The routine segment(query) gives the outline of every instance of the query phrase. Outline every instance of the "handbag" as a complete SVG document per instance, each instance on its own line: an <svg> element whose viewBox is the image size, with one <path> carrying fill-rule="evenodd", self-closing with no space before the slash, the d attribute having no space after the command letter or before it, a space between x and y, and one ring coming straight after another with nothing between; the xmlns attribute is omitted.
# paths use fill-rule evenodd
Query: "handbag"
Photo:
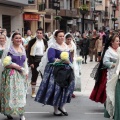
<svg viewBox="0 0 120 120"><path fill-rule="evenodd" d="M54 78L54 82L55 80L56 84L63 88L65 88L69 86L72 80L74 80L74 76L73 69L68 65L55 65L54 68L53 72Z"/></svg>

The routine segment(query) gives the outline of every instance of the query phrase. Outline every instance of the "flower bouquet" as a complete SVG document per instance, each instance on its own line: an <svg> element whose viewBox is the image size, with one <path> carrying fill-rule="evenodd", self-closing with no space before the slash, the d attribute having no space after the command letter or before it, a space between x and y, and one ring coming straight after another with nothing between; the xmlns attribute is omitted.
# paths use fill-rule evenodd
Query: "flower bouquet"
<svg viewBox="0 0 120 120"><path fill-rule="evenodd" d="M54 64L61 64L68 63L71 67L72 69L73 67L73 66L71 62L69 60L69 53L67 52L61 52L60 56L60 60L58 61L56 61L59 59L56 59L55 63L54 61Z"/></svg>
<svg viewBox="0 0 120 120"><path fill-rule="evenodd" d="M79 66L82 62L83 60L83 58L79 56L80 57L76 57L76 59L75 59Z"/></svg>
<svg viewBox="0 0 120 120"><path fill-rule="evenodd" d="M11 64L12 64L11 57L10 56L6 56L3 60L3 64L5 68L7 66Z"/></svg>
<svg viewBox="0 0 120 120"><path fill-rule="evenodd" d="M62 52L60 55L61 60L64 61L68 61L69 60L69 56L68 52Z"/></svg>

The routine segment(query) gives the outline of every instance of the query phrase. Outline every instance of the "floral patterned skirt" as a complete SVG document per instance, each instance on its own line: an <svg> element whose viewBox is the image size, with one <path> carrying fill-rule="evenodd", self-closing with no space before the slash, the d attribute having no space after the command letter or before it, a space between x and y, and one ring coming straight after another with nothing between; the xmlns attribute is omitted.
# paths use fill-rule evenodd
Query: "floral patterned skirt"
<svg viewBox="0 0 120 120"><path fill-rule="evenodd" d="M67 88L62 88L55 83L54 78L53 72L54 68L52 65L47 65L45 69L44 76L43 74L43 79L38 90L35 100L36 101L45 105L58 106L59 106L59 107L64 105L66 103L70 103L72 94L73 94L74 88L75 83L73 79L70 84Z"/></svg>
<svg viewBox="0 0 120 120"><path fill-rule="evenodd" d="M5 69L2 74L1 84L0 95L0 111L2 114L9 115L23 114L24 112L24 106L26 103L26 87L24 82L25 80L24 76L17 71L15 70L12 71L14 72L11 76L10 73L12 69ZM21 88L21 92L20 90Z"/></svg>

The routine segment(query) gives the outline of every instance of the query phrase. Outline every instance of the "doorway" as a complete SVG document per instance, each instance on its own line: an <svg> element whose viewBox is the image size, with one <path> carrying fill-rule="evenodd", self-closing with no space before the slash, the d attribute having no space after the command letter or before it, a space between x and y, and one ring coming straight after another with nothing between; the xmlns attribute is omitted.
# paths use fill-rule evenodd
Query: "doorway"
<svg viewBox="0 0 120 120"><path fill-rule="evenodd" d="M10 36L11 28L11 16L7 15L2 15L2 28L7 30L7 36Z"/></svg>

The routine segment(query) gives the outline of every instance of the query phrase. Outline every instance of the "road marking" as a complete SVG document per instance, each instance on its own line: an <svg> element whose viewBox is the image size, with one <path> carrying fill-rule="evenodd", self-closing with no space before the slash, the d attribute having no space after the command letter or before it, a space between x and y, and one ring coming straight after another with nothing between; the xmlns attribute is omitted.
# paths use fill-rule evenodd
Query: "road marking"
<svg viewBox="0 0 120 120"><path fill-rule="evenodd" d="M94 114L94 115L99 114L103 114L105 113L83 113L85 114L89 114L93 115Z"/></svg>
<svg viewBox="0 0 120 120"><path fill-rule="evenodd" d="M24 112L29 114L30 113L38 113L36 114L40 113L44 114L49 113L51 112Z"/></svg>

